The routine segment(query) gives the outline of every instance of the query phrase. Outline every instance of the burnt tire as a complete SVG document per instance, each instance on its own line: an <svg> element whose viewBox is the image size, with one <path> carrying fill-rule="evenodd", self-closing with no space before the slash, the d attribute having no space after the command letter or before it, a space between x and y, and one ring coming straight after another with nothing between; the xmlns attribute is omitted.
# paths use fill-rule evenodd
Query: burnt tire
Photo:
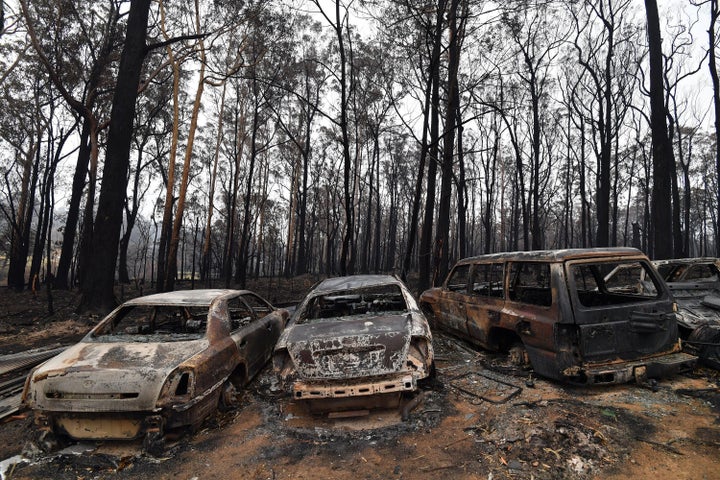
<svg viewBox="0 0 720 480"><path fill-rule="evenodd" d="M515 342L509 347L507 352L508 362L514 367L526 370L531 368L531 365L527 350L522 342Z"/></svg>
<svg viewBox="0 0 720 480"><path fill-rule="evenodd" d="M69 445L70 441L68 436L56 433L52 431L43 430L38 433L34 442L39 449L41 451L45 453L51 453L59 450Z"/></svg>
<svg viewBox="0 0 720 480"><path fill-rule="evenodd" d="M221 390L218 403L218 409L223 412L225 412L237 408L239 405L239 401L237 397L238 391L233 382L228 379L224 384Z"/></svg>
<svg viewBox="0 0 720 480"><path fill-rule="evenodd" d="M153 432L148 432L143 440L143 449L145 453L153 457L158 457L162 456L165 451L165 439L163 433L159 431L151 431Z"/></svg>
<svg viewBox="0 0 720 480"><path fill-rule="evenodd" d="M703 325L692 331L686 342L693 346L698 356L701 363L709 367L720 370L720 326L712 325Z"/></svg>
<svg viewBox="0 0 720 480"><path fill-rule="evenodd" d="M438 330L438 323L435 317L434 311L430 305L426 303L420 304L420 307L422 312L426 319L431 330Z"/></svg>
<svg viewBox="0 0 720 480"><path fill-rule="evenodd" d="M429 368L428 372L428 376L422 379L418 380L418 387L422 390L442 390L444 386L443 383L438 380L437 371L434 360Z"/></svg>

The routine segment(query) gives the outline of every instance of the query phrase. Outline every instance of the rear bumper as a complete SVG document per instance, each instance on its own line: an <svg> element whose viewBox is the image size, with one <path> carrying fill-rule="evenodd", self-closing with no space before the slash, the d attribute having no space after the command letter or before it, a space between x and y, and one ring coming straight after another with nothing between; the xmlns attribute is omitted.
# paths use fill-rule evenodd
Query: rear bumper
<svg viewBox="0 0 720 480"><path fill-rule="evenodd" d="M417 390L417 380L412 374L399 374L397 375L371 378L366 381L348 381L344 380L312 381L297 380L292 385L292 397L296 400L304 400L338 398L357 397Z"/></svg>
<svg viewBox="0 0 720 480"><path fill-rule="evenodd" d="M145 414L137 413L120 414L116 413L88 414L44 412L35 411L35 422L40 430L63 434L77 440L127 440L139 438L147 432L156 431L162 432L166 420L160 415L149 413Z"/></svg>
<svg viewBox="0 0 720 480"><path fill-rule="evenodd" d="M697 361L697 357L683 352L669 354L632 361L625 361L620 363L598 364L586 364L580 367L573 367L566 369L562 372L563 378L572 383L588 385L603 384L618 384L632 381L643 382L649 378L659 378L672 375L684 369L692 368Z"/></svg>

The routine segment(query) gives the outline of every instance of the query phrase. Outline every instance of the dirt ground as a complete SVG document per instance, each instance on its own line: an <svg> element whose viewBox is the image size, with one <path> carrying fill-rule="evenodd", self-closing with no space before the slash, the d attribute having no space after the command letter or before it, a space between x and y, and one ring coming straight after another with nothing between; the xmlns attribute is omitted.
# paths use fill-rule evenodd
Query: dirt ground
<svg viewBox="0 0 720 480"><path fill-rule="evenodd" d="M593 388L568 387L509 368L502 357L479 351L441 333L436 333L434 341L439 380L422 392L419 404L404 422L398 409L375 411L364 417L332 420L313 416L273 390L273 376L269 368L262 372L242 395L241 406L234 411L212 415L197 434L170 439L164 458L144 456L138 442L107 442L103 444L75 444L53 454L42 454L33 447L32 412L23 412L0 425L0 468L3 478L112 479L149 478L168 479L349 479L531 479L720 479L720 397L718 372L700 369L660 381L655 389L634 385ZM72 293L56 294L57 314L47 318L45 298L27 293L1 293L0 298L0 354L12 353L37 346L74 342L98 320L72 314L76 299ZM254 289L279 304L301 296L314 279L304 279L288 284L259 283Z"/></svg>

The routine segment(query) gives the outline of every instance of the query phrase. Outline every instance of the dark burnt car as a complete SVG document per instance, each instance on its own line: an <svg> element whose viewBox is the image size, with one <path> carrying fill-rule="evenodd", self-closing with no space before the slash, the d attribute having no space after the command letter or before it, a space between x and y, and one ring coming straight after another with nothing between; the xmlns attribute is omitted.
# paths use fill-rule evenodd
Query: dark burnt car
<svg viewBox="0 0 720 480"><path fill-rule="evenodd" d="M626 248L602 248L502 253L479 256L459 261L449 274L443 286L425 291L420 298L421 307L431 314L439 327L488 350L508 352L518 364L530 364L535 372L546 377L578 384L609 384L664 376L695 363L696 357L680 351L675 305L667 287L645 255L638 250ZM608 273L621 269L625 274L606 279Z"/></svg>
<svg viewBox="0 0 720 480"><path fill-rule="evenodd" d="M277 309L257 295L249 291L225 290L193 290L156 294L130 300L113 311L74 346L36 368L28 377L23 394L23 402L34 410L36 423L50 448L56 437L97 440L145 438L145 446L149 449L161 444L164 431L181 427L197 428L206 416L218 407L230 407L236 402L236 389L243 387L268 361L288 317L286 310Z"/></svg>
<svg viewBox="0 0 720 480"><path fill-rule="evenodd" d="M305 402L313 411L338 411L359 408L392 407L397 404L402 393L417 391L419 381L429 377L434 369L432 339L428 323L405 285L396 277L384 275L358 275L324 280L313 288L294 313L276 348L273 363L282 383L290 392L293 400Z"/></svg>
<svg viewBox="0 0 720 480"><path fill-rule="evenodd" d="M697 355L704 364L720 370L720 260L716 258L685 258L683 259L659 260L653 262L659 272L666 282L678 306L678 314L679 332L686 350Z"/></svg>

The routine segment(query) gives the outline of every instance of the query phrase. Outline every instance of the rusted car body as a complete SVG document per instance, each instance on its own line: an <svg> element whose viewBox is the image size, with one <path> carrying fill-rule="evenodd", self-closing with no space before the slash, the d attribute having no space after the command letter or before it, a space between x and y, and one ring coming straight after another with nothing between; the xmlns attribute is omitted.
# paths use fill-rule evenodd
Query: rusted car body
<svg viewBox="0 0 720 480"><path fill-rule="evenodd" d="M685 350L699 356L702 363L720 370L720 258L685 258L684 259L658 260L653 262L661 276L663 277L678 305L678 319L680 336L684 341Z"/></svg>
<svg viewBox="0 0 720 480"><path fill-rule="evenodd" d="M692 365L697 358L681 351L674 303L668 289L644 254L634 248L603 248L501 253L463 259L456 264L442 287L430 289L420 296L421 307L432 315L437 325L460 337L489 350L509 352L519 364L529 362L535 372L546 377L577 384L608 384L659 377ZM606 282L606 274L622 266L628 266L627 274ZM640 270L644 273L643 282L639 277Z"/></svg>
<svg viewBox="0 0 720 480"><path fill-rule="evenodd" d="M399 279L386 275L358 275L328 279L318 284L307 296L296 310L276 347L273 363L282 383L291 393L292 398L297 401L305 401L312 411L336 411L396 406L402 392L412 392L418 389L418 382L430 376L434 368L431 333L427 321L409 291Z"/></svg>
<svg viewBox="0 0 720 480"><path fill-rule="evenodd" d="M77 344L36 368L28 377L23 394L23 402L34 410L36 423L44 433L93 440L146 438L146 447L159 440L165 431L186 426L197 427L207 415L220 406L233 405L236 389L245 385L267 362L288 318L287 311L277 309L252 292L233 290L193 290L156 294L130 300L110 313Z"/></svg>

